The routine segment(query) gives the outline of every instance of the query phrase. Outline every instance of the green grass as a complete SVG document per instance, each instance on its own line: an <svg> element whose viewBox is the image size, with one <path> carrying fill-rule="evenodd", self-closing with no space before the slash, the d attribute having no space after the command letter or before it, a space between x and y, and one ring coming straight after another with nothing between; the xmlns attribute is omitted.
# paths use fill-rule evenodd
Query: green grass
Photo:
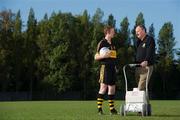
<svg viewBox="0 0 180 120"><path fill-rule="evenodd" d="M115 115L111 116L109 114L109 110L107 101L106 100L103 104L103 108L105 113L106 114L101 116L97 114L96 103L96 101L33 101L31 102L27 101L23 101L21 102L0 102L0 120L111 120L109 119L116 120L139 120L143 119L152 120L180 120L180 101L151 101L152 109L152 116L150 117L146 117L136 116L136 114L131 113L129 116L123 117L119 115ZM119 112L119 107L122 102L123 101L117 101L115 102L116 108Z"/></svg>

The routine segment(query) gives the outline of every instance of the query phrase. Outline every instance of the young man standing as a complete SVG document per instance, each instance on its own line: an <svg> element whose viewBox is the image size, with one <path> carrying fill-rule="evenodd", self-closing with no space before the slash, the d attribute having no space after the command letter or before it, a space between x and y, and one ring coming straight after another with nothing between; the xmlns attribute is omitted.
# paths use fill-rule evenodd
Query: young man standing
<svg viewBox="0 0 180 120"><path fill-rule="evenodd" d="M103 114L102 105L104 98L104 96L108 89L108 96L109 102L110 114L117 114L117 112L115 108L114 107L115 88L116 74L116 51L115 47L112 42L112 38L114 37L115 33L114 27L108 26L106 28L105 26L104 32L105 38L102 39L99 43L97 49L97 54L96 52L94 59L100 61L101 65L100 72L100 79L99 77L100 88L97 96L97 100L98 112L99 114ZM104 54L101 54L101 49L102 49L105 48L109 50Z"/></svg>

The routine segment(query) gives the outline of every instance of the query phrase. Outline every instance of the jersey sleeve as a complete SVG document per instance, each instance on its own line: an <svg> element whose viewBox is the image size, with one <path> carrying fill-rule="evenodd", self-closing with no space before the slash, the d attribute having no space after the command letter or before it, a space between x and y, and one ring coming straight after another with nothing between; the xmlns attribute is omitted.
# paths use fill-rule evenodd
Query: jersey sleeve
<svg viewBox="0 0 180 120"><path fill-rule="evenodd" d="M105 45L102 39L98 44L97 49L98 54L100 50L102 47L105 47Z"/></svg>

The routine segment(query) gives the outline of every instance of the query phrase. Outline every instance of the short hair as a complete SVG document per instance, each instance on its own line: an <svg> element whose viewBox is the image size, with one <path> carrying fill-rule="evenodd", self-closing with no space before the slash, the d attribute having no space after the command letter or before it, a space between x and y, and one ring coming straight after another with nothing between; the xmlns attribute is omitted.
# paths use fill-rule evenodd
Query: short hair
<svg viewBox="0 0 180 120"><path fill-rule="evenodd" d="M105 26L104 29L104 35L105 35L109 32L110 32L111 29L114 29L114 27L107 25L109 26Z"/></svg>
<svg viewBox="0 0 180 120"><path fill-rule="evenodd" d="M139 27L145 31L146 33L146 29L145 25L137 25L136 28Z"/></svg>

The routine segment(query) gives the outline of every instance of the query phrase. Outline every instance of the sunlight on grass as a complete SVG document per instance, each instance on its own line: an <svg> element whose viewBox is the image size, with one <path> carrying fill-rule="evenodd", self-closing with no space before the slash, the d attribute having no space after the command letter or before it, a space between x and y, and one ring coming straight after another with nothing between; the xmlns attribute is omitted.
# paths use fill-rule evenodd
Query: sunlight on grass
<svg viewBox="0 0 180 120"><path fill-rule="evenodd" d="M152 107L152 116L150 117L146 117L136 116L136 113L132 113L129 115L125 117L119 116L121 115L116 115L110 116L109 113L108 103L106 100L103 105L105 115L100 116L97 114L96 101L36 101L28 102L30 101L24 102L0 102L0 120L100 120L98 119L106 120L110 119L117 120L119 119L123 120L127 120L131 119L136 120L142 119L153 120L179 120L180 118L180 101L151 101ZM119 110L119 107L121 103L122 105L122 101L116 101L116 109Z"/></svg>

